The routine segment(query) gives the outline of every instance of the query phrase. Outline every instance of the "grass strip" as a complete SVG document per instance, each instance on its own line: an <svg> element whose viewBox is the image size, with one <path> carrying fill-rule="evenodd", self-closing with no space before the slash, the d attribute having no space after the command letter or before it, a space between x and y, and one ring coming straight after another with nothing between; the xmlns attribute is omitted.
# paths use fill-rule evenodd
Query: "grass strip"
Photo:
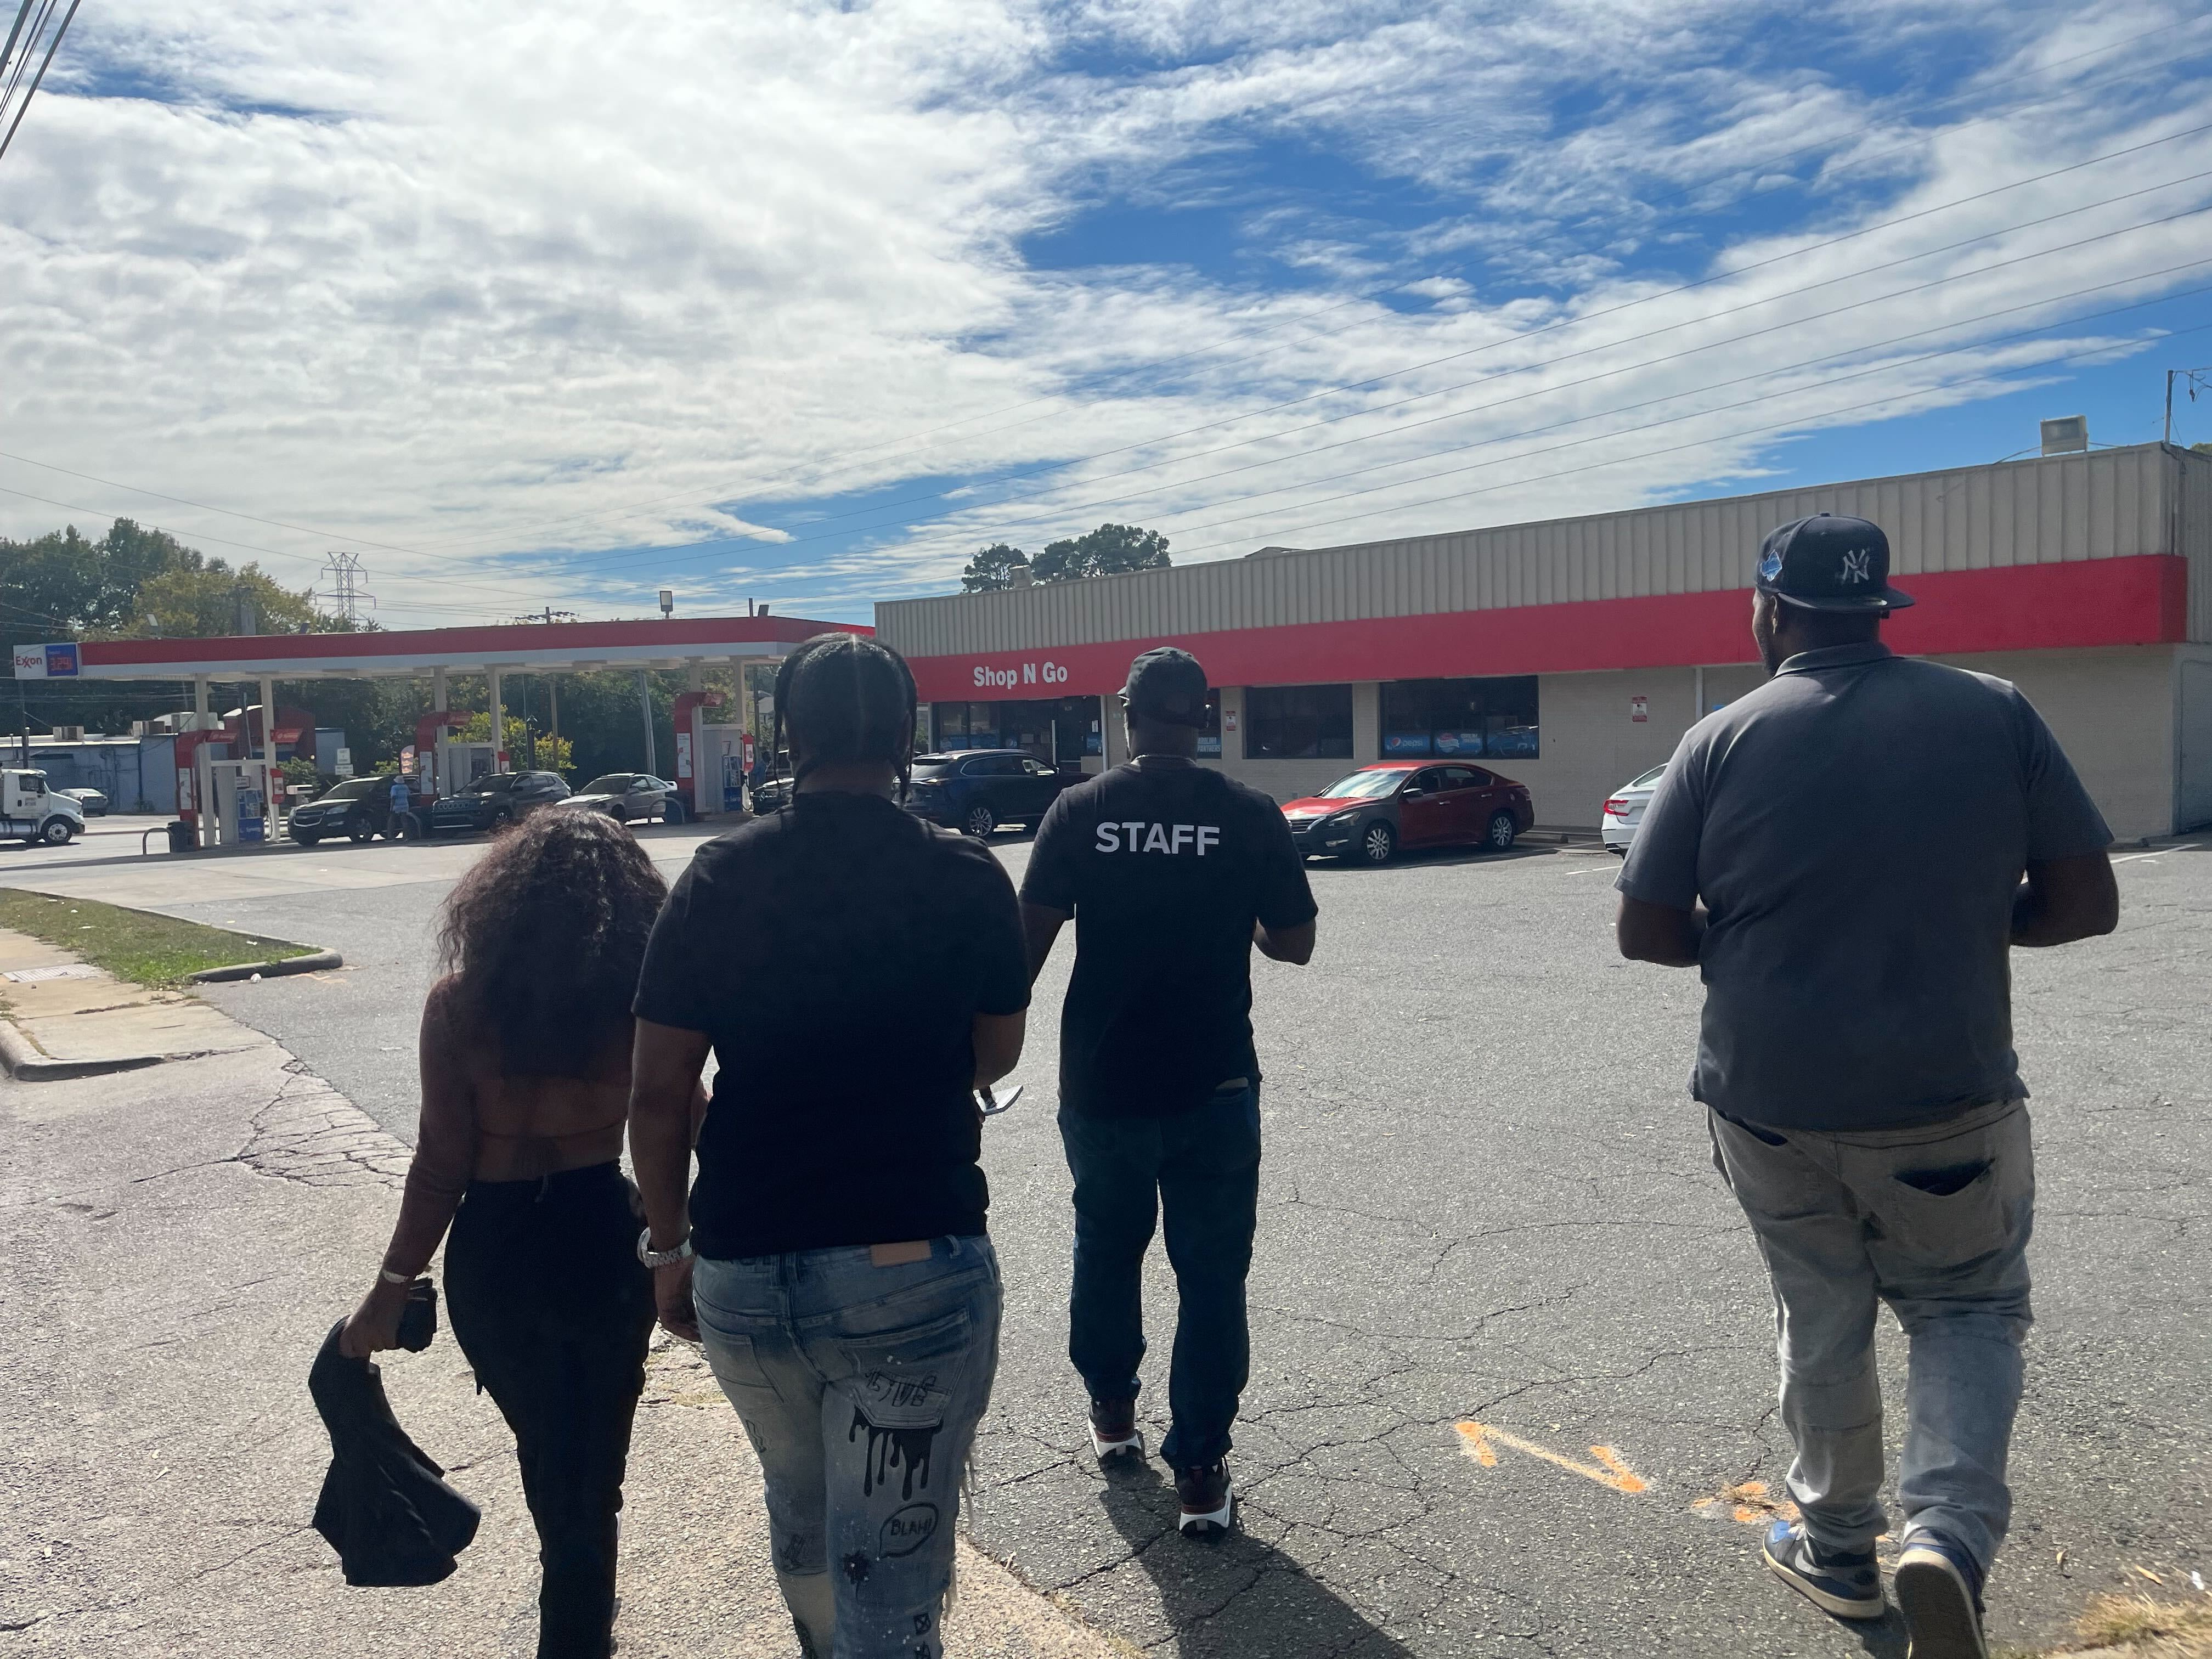
<svg viewBox="0 0 2212 1659"><path fill-rule="evenodd" d="M311 955L315 947L216 928L164 915L81 898L58 898L36 892L0 889L0 926L57 945L124 980L156 988L173 988L204 969Z"/></svg>
<svg viewBox="0 0 2212 1659"><path fill-rule="evenodd" d="M2212 1659L2212 1597L2201 1596L2186 1601L2155 1600L2148 1595L2102 1595L2093 1599L2077 1625L2077 1640L2057 1650L1993 1649L1995 1659L2098 1659L2108 1654L2114 1659Z"/></svg>

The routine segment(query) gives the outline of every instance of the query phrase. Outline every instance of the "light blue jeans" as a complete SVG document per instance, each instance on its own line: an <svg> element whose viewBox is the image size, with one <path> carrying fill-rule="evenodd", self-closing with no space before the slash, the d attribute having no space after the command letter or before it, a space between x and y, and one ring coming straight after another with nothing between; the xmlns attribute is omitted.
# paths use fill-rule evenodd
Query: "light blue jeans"
<svg viewBox="0 0 2212 1659"><path fill-rule="evenodd" d="M995 1370L1002 1296L998 1262L988 1237L936 1237L921 1261L877 1267L867 1247L830 1249L741 1260L700 1259L694 1275L694 1298L709 1363L762 1462L775 1569L807 1659L941 1659L941 1608L951 1584L959 1491L976 1425L987 1405Z"/></svg>
<svg viewBox="0 0 2212 1659"><path fill-rule="evenodd" d="M1709 1113L1717 1161L1750 1221L1772 1279L1779 1340L1782 1414L1796 1450L1787 1485L1815 1542L1832 1551L1867 1552L1884 1529L1881 1402L1872 1346L1878 1304L1887 1303L1908 1337L1907 1422L1898 1483L1906 1540L1929 1530L1957 1541L1986 1571L2009 1523L2007 1450L2023 1382L2021 1345L2031 1321L2027 1249L2033 1225L2033 1176L2030 1121L2024 1102L1989 1103L1940 1123L1883 1133L1835 1133L1755 1127Z"/></svg>

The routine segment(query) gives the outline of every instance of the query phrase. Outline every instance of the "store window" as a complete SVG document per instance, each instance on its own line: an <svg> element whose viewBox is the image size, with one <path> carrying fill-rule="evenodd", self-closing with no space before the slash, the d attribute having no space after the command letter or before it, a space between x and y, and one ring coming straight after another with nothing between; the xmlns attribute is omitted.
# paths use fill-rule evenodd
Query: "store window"
<svg viewBox="0 0 2212 1659"><path fill-rule="evenodd" d="M1214 689L1208 691L1205 722L1198 736L1196 754L1202 758L1219 758L1223 754L1220 700L1220 690Z"/></svg>
<svg viewBox="0 0 2212 1659"><path fill-rule="evenodd" d="M1352 690L1349 684L1249 688L1245 693L1245 757L1249 758L1350 758L1353 753Z"/></svg>
<svg viewBox="0 0 2212 1659"><path fill-rule="evenodd" d="M1063 767L1079 765L1084 755L1099 753L1100 726L1099 700L1092 696L1060 699L936 704L933 711L934 748L939 751L969 749L1016 749Z"/></svg>
<svg viewBox="0 0 2212 1659"><path fill-rule="evenodd" d="M1479 678L1391 682L1382 686L1382 751L1389 757L1434 755L1485 756L1499 758L1534 758L1539 757L1538 678L1534 675Z"/></svg>

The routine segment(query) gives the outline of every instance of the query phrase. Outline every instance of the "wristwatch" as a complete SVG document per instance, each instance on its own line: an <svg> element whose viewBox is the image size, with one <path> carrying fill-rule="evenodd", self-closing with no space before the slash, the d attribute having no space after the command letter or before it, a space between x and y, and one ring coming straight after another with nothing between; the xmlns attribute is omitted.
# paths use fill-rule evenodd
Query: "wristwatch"
<svg viewBox="0 0 2212 1659"><path fill-rule="evenodd" d="M650 1247L652 1229L648 1226L641 1231L636 1246L637 1259L649 1269L657 1269L692 1257L694 1253L688 1236L673 1249L665 1251L654 1251Z"/></svg>

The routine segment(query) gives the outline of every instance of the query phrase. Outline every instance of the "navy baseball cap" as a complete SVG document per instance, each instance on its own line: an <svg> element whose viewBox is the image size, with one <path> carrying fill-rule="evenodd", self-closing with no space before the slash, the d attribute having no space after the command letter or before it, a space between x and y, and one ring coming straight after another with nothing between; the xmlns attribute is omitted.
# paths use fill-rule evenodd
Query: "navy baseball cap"
<svg viewBox="0 0 2212 1659"><path fill-rule="evenodd" d="M1911 596L1888 585L1890 550L1885 532L1870 520L1823 513L1785 524L1770 532L1764 541L1754 586L1759 590L1800 607L1838 612L1871 612L1908 607L1916 603Z"/></svg>
<svg viewBox="0 0 2212 1659"><path fill-rule="evenodd" d="M1130 712L1139 719L1201 728L1206 724L1208 685L1202 665L1188 652L1164 646L1145 652L1133 659L1121 695Z"/></svg>

